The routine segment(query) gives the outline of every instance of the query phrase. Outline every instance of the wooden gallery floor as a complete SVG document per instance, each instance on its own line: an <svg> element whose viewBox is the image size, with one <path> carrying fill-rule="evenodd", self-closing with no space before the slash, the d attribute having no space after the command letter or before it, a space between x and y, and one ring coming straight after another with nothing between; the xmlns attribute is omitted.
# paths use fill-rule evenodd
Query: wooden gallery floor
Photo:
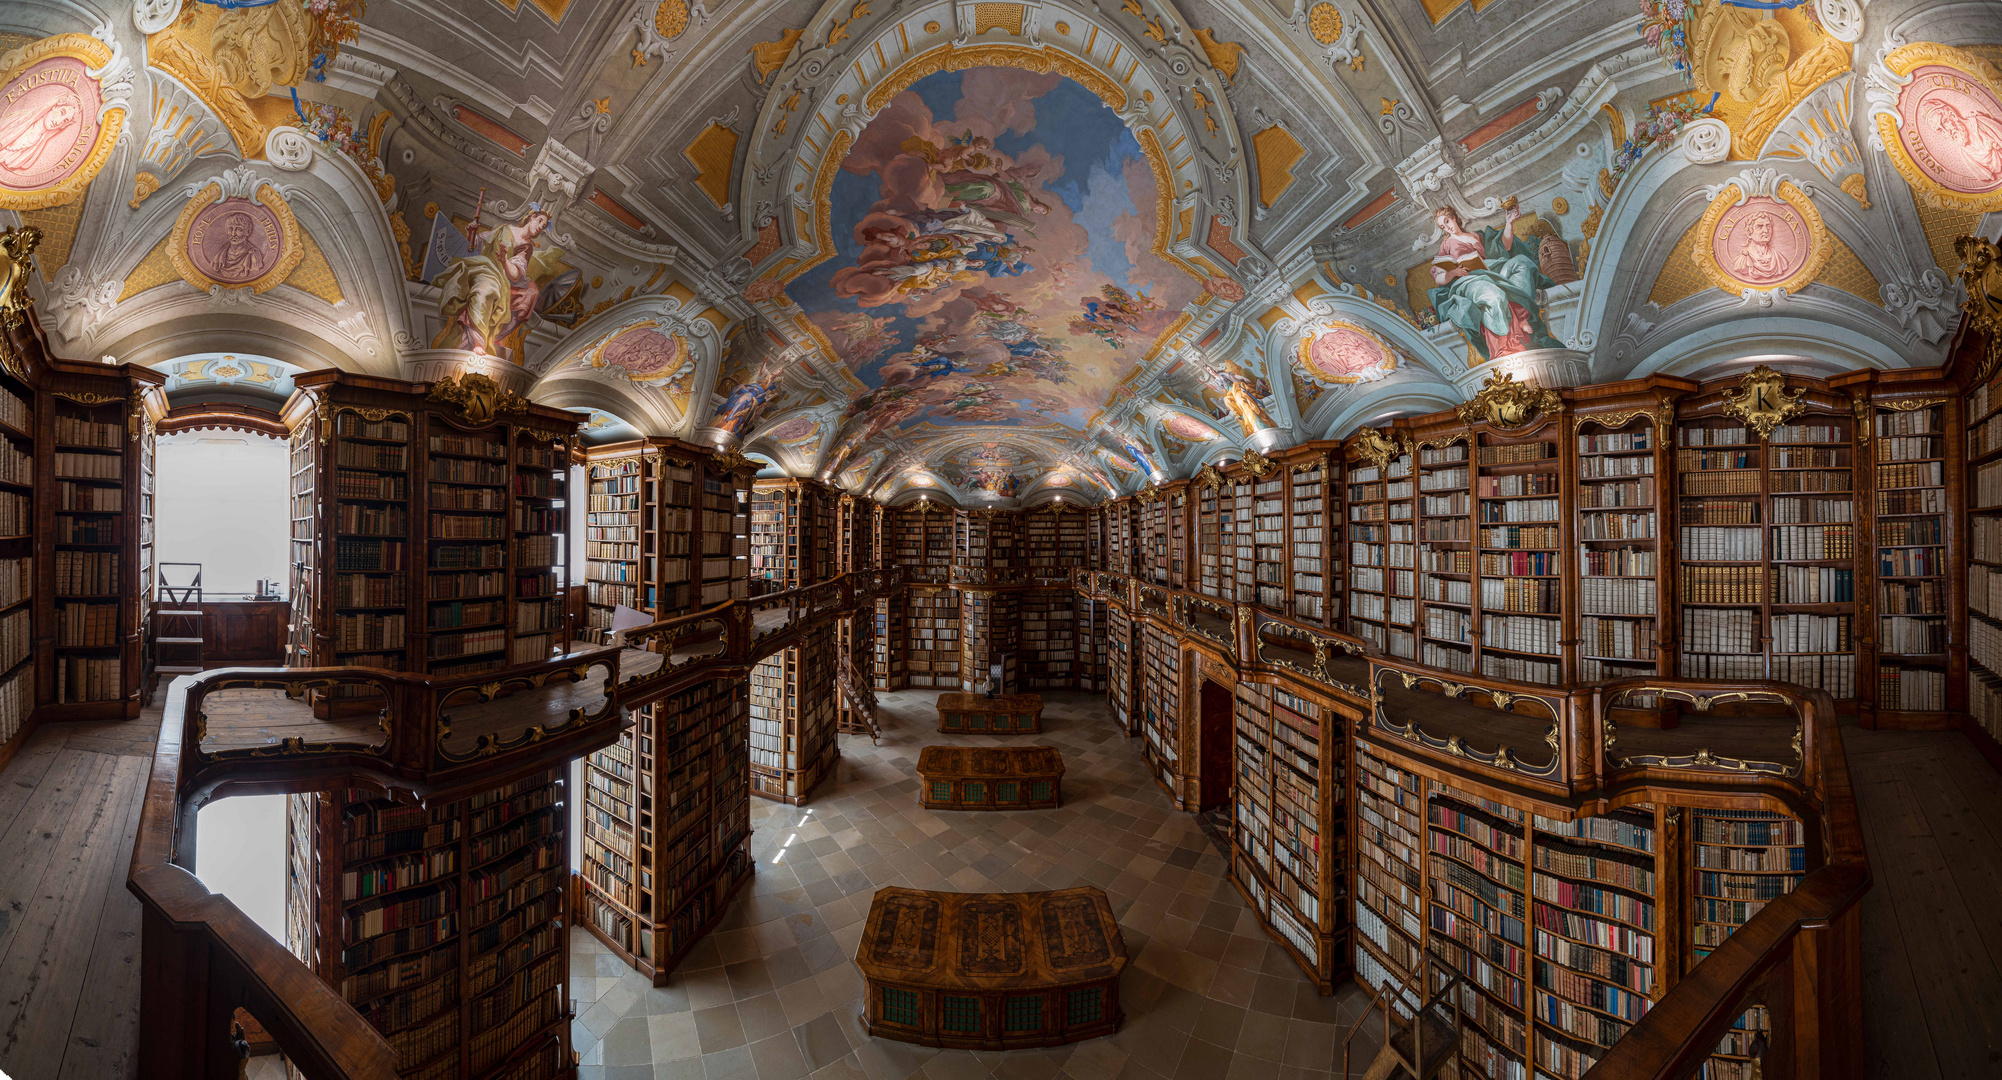
<svg viewBox="0 0 2002 1080"><path fill-rule="evenodd" d="M16 1080L118 1080L135 1072L139 907L122 886L159 715L157 707L133 723L46 724L0 774L0 1070ZM1865 732L1849 726L1844 733L1875 872L1875 886L1865 900L1864 944L1867 1074L1873 1080L1951 1080L2002 1076L2002 780L1957 733ZM1147 1063L1147 1055L1095 1050L1065 1055L1061 1063L980 1056L970 1076L1152 1079L1201 1073L1197 1060ZM890 1075L909 1062L914 1076L945 1080L927 1055L852 1055L827 1075ZM900 699L885 718L897 731L885 744L928 742L928 708ZM617 972L579 969L572 975L594 985L579 1014L608 1003ZM585 1080L637 1078L643 1069L603 1064L602 1052L586 1055ZM769 1077L755 1054L730 1074L749 1080L794 1080L798 1066L788 1060ZM652 1062L651 1076L706 1077L684 1060ZM1101 742L1108 768L1134 745L1115 739ZM1136 1031L1150 1026L1138 1006L1128 1012ZM596 1049L594 1032L582 1030L579 1049ZM875 755L863 741L855 746L857 763ZM1149 785L1131 792L1140 800L1160 797ZM1029 831L1016 840L1034 844L1039 834ZM838 786L826 801L842 802Z"/></svg>

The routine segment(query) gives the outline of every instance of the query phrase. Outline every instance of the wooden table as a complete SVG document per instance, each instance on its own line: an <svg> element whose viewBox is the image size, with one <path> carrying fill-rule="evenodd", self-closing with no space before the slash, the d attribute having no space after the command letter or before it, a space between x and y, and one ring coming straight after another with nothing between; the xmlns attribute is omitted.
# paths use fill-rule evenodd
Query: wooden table
<svg viewBox="0 0 2002 1080"><path fill-rule="evenodd" d="M1059 750L1055 746L1041 745L1021 747L977 747L931 746L921 749L917 770L921 782L919 791L921 806L936 810L992 810L1056 808L1061 805L1061 779L1065 769Z"/></svg>
<svg viewBox="0 0 2002 1080"><path fill-rule="evenodd" d="M892 886L876 892L855 959L865 979L864 1012L859 1019L869 1035L940 1047L998 1050L1063 1044L1114 1033L1120 1025L1119 977L1128 960L1121 933L1104 891L1083 886L1058 891L984 894L924 891Z"/></svg>
<svg viewBox="0 0 2002 1080"><path fill-rule="evenodd" d="M937 697L938 732L952 734L1016 734L1041 732L1042 698L1036 694L997 695L991 698L981 694L947 693Z"/></svg>

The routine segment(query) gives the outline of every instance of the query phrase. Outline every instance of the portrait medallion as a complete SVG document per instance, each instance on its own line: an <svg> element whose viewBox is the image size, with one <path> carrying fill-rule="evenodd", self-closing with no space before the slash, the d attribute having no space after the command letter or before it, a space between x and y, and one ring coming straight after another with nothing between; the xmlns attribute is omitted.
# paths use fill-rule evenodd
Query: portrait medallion
<svg viewBox="0 0 2002 1080"><path fill-rule="evenodd" d="M254 196L224 196L220 183L210 183L194 196L182 210L169 241L168 252L173 265L186 281L205 292L214 287L249 288L260 295L284 281L303 258L304 250L296 221L287 205L270 184L259 184Z"/></svg>
<svg viewBox="0 0 2002 1080"><path fill-rule="evenodd" d="M1879 134L1889 156L1923 201L1933 205L1969 210L2002 210L2002 84L1993 68L1972 54L1930 43L1918 43L1897 49L1883 61L1890 73L1904 77L1893 102L1880 102L1875 116Z"/></svg>
<svg viewBox="0 0 2002 1080"><path fill-rule="evenodd" d="M1395 356L1383 341L1368 331L1350 324L1336 324L1304 336L1300 345L1300 365L1309 377L1327 384L1352 384L1385 378L1395 367Z"/></svg>
<svg viewBox="0 0 2002 1080"><path fill-rule="evenodd" d="M29 43L5 55L8 66L0 69L0 209L32 209L65 204L76 198L101 168L121 130L126 111L120 106L106 110L102 88L89 72L111 61L111 49L90 35L66 34Z"/></svg>
<svg viewBox="0 0 2002 1080"><path fill-rule="evenodd" d="M673 378L693 368L693 360L685 341L678 336L664 333L653 323L629 327L607 339L590 359L596 369L615 368L632 382L652 382Z"/></svg>
<svg viewBox="0 0 2002 1080"><path fill-rule="evenodd" d="M1197 419L1178 413L1173 413L1167 419L1165 425L1169 432L1180 438L1197 442L1210 441L1219 437L1218 432L1213 428Z"/></svg>
<svg viewBox="0 0 2002 1080"><path fill-rule="evenodd" d="M1784 289L1791 295L1815 279L1828 256L1832 241L1811 201L1790 182L1781 181L1775 190L1748 195L1736 184L1727 185L1715 198L1698 227L1697 263L1714 285L1733 294Z"/></svg>

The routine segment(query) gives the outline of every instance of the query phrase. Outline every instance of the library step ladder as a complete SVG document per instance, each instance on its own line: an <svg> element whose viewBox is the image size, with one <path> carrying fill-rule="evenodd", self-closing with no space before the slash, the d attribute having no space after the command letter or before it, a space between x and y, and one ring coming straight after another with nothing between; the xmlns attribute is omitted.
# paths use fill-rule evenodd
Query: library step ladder
<svg viewBox="0 0 2002 1080"><path fill-rule="evenodd" d="M880 731L876 718L877 703L872 684L861 676L848 658L843 657L837 675L836 682L843 699L838 725L838 732L849 734L868 734L874 746L879 741Z"/></svg>
<svg viewBox="0 0 2002 1080"><path fill-rule="evenodd" d="M202 563L162 562L156 565L159 573L158 601L175 607L156 610L155 671L162 675L198 674L204 670L202 613L198 606L202 601ZM167 567L193 568L192 578L184 585L169 584ZM192 656L178 655L170 658L164 654L164 647L172 647L178 652L192 652Z"/></svg>
<svg viewBox="0 0 2002 1080"><path fill-rule="evenodd" d="M1397 1006L1408 1008L1412 997L1400 988L1393 1001L1388 985L1371 993L1370 1003L1344 1042L1341 1078L1349 1078L1352 1041L1373 1009L1384 1009L1384 1042L1362 1076L1363 1080L1432 1080L1454 1060L1462 1040L1462 1015L1456 990L1463 989L1464 975L1447 969L1451 977L1435 992L1411 1022L1400 1019ZM1427 984L1435 983L1436 960L1427 956L1424 975ZM1450 1012L1450 1020L1440 1014Z"/></svg>

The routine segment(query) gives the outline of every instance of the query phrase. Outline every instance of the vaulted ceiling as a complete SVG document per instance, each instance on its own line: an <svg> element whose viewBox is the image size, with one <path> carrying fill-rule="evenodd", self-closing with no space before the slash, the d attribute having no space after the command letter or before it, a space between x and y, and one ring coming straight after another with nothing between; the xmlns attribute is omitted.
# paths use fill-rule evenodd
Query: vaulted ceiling
<svg viewBox="0 0 2002 1080"><path fill-rule="evenodd" d="M0 215L45 230L36 295L60 350L163 365L187 393L269 394L293 372L331 366L418 379L478 365L540 400L591 412L594 438L664 435L745 448L789 475L817 475L856 491L1007 505L1055 496L1093 500L1229 458L1457 403L1497 368L1559 384L1708 369L1750 358L1808 370L1935 363L1955 317L1952 236L2002 226L2002 17L1992 3L1921 0L1605 3L1575 0L1026 0L1021 2L724 0L348 0L246 7L191 0L81 0L0 10Z"/></svg>

